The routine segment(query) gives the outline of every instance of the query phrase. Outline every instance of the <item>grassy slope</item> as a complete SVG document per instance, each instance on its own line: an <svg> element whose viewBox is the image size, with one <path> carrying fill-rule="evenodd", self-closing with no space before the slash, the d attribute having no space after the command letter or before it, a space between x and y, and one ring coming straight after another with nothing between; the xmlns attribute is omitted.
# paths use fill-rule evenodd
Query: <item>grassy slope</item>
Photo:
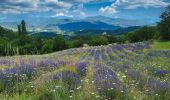
<svg viewBox="0 0 170 100"><path fill-rule="evenodd" d="M170 50L170 41L155 41L153 45L153 50Z"/></svg>
<svg viewBox="0 0 170 100"><path fill-rule="evenodd" d="M5 97L5 94L0 94L0 100L40 100L40 97L44 98L43 100L56 100L68 100L72 99L77 100L102 100L102 98L98 99L99 94L94 84L92 83L93 79L94 69L93 70L94 60L90 61L90 65L88 67L87 74L85 77L81 78L82 82L81 87L80 89L75 89L73 93L67 90L67 86L66 88L62 83L59 83L45 82L44 79L45 76L51 76L55 74L57 72L66 70L72 72L77 73L74 64L73 65L63 66L62 67L57 69L50 72L44 72L44 75L43 75L39 77L35 77L38 79L34 80L30 80L31 83L25 84L22 86L25 87L20 89L25 89L29 91L24 92L21 94L15 93L14 96ZM114 57L118 57L119 58L116 62L119 64L123 63L128 62L133 66L134 70L138 70L139 72L143 71L143 74L150 75L152 75L152 70L149 71L149 72L144 70L142 66L152 66L149 68L153 68L153 70L163 69L165 70L169 70L169 64L168 60L164 60L167 58L157 57L153 59L154 60L149 61L146 59L139 58L140 62L134 62L128 59L120 61L119 59L122 59L115 53L113 53ZM134 81L129 78L126 78L126 75L122 72L116 72L123 85L130 87L128 88L127 99L125 100L137 100L138 97L138 100L155 100L155 98L157 98L156 100L162 100L158 98L154 96L149 96L149 97L145 94L145 90L140 89L140 85L137 84L132 82ZM56 60L60 60L64 59L64 60L68 61L72 60L76 62L83 56L85 56L85 57L89 55L89 53L86 49L86 53L81 53L82 49L80 49L79 53L75 53L71 54L63 53L63 51L56 55L55 53L51 54L43 55L44 58ZM170 50L170 40L169 42L165 42L155 41L153 44L153 50ZM129 53L131 54L130 58L131 58L135 57L133 52ZM111 61L113 60L109 60L109 56L105 50L106 55L108 58L107 60ZM162 80L169 79L168 76L163 78L162 79ZM121 51L117 51L119 52L123 55L126 54ZM57 86L62 86L59 88L53 88ZM4 69L6 66L2 67L0 70ZM113 68L114 71L115 66L113 66L109 68ZM105 60L101 63L106 64ZM36 86L33 89L32 86ZM72 97L70 99L70 96L74 96ZM125 78L122 77L125 76ZM106 46L105 49L107 48ZM117 99L120 100L122 99Z"/></svg>

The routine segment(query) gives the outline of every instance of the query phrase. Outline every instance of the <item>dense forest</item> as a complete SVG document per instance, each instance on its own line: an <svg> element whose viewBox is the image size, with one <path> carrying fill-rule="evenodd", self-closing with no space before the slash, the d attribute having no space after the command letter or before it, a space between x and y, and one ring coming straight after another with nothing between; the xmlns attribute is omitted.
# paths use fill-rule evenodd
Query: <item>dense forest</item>
<svg viewBox="0 0 170 100"><path fill-rule="evenodd" d="M58 35L54 37L48 38L42 38L38 36L30 36L27 31L26 27L26 23L23 19L20 25L18 25L18 32L14 32L11 30L1 27L0 28L0 56L16 55L31 54L39 54L50 53L52 52L66 49L71 48L81 47L85 45L85 44L91 46L105 45L113 43L121 43L136 42L152 40L160 40L165 41L170 40L170 6L168 6L164 12L160 15L161 21L155 26L144 26L141 28L131 32L121 35L106 35L108 34L95 36L93 35L77 35L69 39L65 39L63 35Z"/></svg>

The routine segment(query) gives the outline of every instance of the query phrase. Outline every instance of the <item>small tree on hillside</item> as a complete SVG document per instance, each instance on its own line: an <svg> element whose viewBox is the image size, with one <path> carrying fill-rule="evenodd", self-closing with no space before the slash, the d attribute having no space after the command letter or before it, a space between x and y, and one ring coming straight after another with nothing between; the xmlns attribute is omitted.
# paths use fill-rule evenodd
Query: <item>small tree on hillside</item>
<svg viewBox="0 0 170 100"><path fill-rule="evenodd" d="M160 18L162 19L161 22L158 23L158 27L160 32L160 35L161 39L166 40L170 40L170 4L166 9L161 15Z"/></svg>
<svg viewBox="0 0 170 100"><path fill-rule="evenodd" d="M20 36L22 32L21 31L21 25L18 25L18 33Z"/></svg>
<svg viewBox="0 0 170 100"><path fill-rule="evenodd" d="M19 35L23 35L27 34L26 24L24 20L23 21L22 19L21 24L18 25L18 33Z"/></svg>
<svg viewBox="0 0 170 100"><path fill-rule="evenodd" d="M61 50L69 48L68 47L68 45L67 45L65 40L63 36L64 35L57 35L54 40L54 42L53 47L54 51L58 51Z"/></svg>
<svg viewBox="0 0 170 100"><path fill-rule="evenodd" d="M21 23L22 29L22 34L27 34L26 25L25 21L23 19Z"/></svg>

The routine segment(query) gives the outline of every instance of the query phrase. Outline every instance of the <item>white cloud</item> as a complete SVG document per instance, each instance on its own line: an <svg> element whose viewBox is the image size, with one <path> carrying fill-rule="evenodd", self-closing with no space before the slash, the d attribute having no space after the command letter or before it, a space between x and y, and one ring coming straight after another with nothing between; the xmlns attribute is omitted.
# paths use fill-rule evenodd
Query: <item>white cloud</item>
<svg viewBox="0 0 170 100"><path fill-rule="evenodd" d="M60 12L55 15L56 16L65 16L65 14L66 13Z"/></svg>
<svg viewBox="0 0 170 100"><path fill-rule="evenodd" d="M57 13L53 16L50 17L64 17L62 16L69 17L73 17L73 15L69 15L63 12L59 12Z"/></svg>
<svg viewBox="0 0 170 100"><path fill-rule="evenodd" d="M80 15L85 16L87 14L85 12L81 11L80 10Z"/></svg>
<svg viewBox="0 0 170 100"><path fill-rule="evenodd" d="M165 7L169 4L167 3L162 0L117 0L116 2L111 5L114 6L122 6L126 8L127 9L132 9L140 7L146 7L144 8L151 7Z"/></svg>
<svg viewBox="0 0 170 100"><path fill-rule="evenodd" d="M103 13L107 13L112 14L117 13L116 7L112 6L114 7L106 6L108 7L103 7L98 10Z"/></svg>
<svg viewBox="0 0 170 100"><path fill-rule="evenodd" d="M148 8L149 7L156 7L154 8L160 7L164 7L168 6L169 3L165 2L162 0L116 0L115 2L110 5L112 6L108 6L100 8L99 11L102 12L110 13L112 14L117 13L117 11L119 8L124 9L134 9L140 7Z"/></svg>
<svg viewBox="0 0 170 100"><path fill-rule="evenodd" d="M66 2L55 0L42 0L44 1L40 0L14 0L16 1L12 0L1 0L0 5L0 12L3 13L20 13L35 12L40 12L52 10L53 11L61 9L67 9L71 7L73 5L71 4Z"/></svg>

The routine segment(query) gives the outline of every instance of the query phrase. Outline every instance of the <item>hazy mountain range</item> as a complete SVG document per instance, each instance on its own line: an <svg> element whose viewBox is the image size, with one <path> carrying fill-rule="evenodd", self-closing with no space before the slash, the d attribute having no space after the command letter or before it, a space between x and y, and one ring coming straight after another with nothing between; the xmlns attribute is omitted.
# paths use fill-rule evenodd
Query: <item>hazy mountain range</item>
<svg viewBox="0 0 170 100"><path fill-rule="evenodd" d="M121 33L136 30L134 29L140 28L135 26L153 25L155 24L150 22L146 23L145 23L139 20L130 20L118 18L111 18L103 16L91 16L93 17L80 18L82 19L78 18L65 17L61 18L53 17L39 17L29 18L25 19L29 32L35 33L42 32L56 32L54 33L61 32L76 32L74 33L80 32L80 33L89 31L94 32L99 32L99 33L107 31L109 33L114 31L114 33L116 32ZM0 25L14 30L17 31L17 24L21 22L15 21L2 21L1 20ZM131 28L128 28L129 27Z"/></svg>

